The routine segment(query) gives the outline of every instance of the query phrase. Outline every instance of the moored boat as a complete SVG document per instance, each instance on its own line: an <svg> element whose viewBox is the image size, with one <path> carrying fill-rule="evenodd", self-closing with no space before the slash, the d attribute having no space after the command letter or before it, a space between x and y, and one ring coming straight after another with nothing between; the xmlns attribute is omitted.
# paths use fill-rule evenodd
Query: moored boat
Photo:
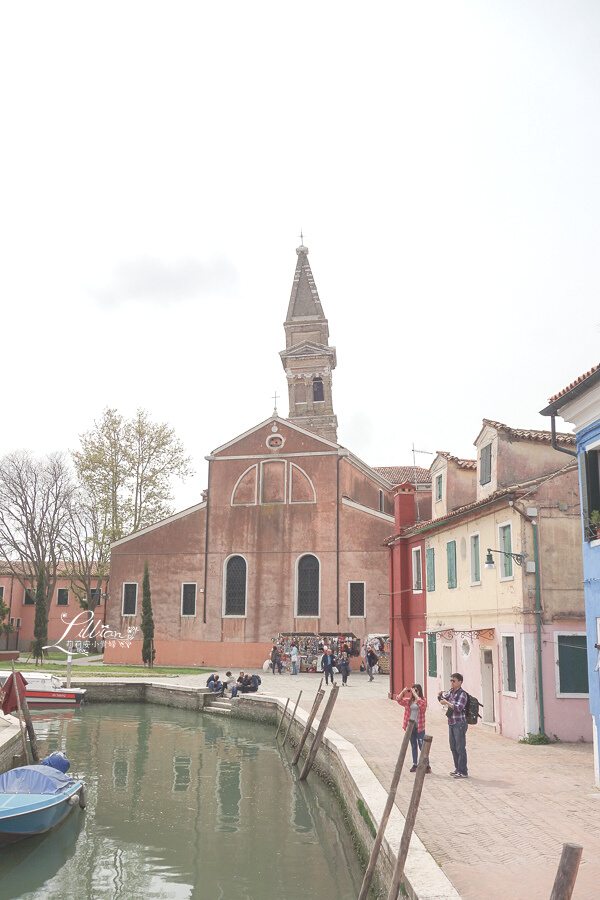
<svg viewBox="0 0 600 900"><path fill-rule="evenodd" d="M62 769L64 765L57 767L56 757L60 757L58 764L63 761L68 769L69 764L62 754L52 754L42 764L18 767L0 775L0 846L12 843L29 836L44 833L62 821L75 806L85 807L87 799L85 782L70 778Z"/></svg>
<svg viewBox="0 0 600 900"><path fill-rule="evenodd" d="M65 688L63 682L57 675L46 673L36 673L24 672L23 676L27 682L26 695L27 702L30 707L65 707L83 705L85 698L86 690L81 688ZM12 673L7 671L0 671L0 688Z"/></svg>

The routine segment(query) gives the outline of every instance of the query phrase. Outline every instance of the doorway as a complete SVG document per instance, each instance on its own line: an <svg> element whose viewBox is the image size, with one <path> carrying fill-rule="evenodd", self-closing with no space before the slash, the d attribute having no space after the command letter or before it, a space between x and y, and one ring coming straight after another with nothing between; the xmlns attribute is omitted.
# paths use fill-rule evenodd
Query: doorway
<svg viewBox="0 0 600 900"><path fill-rule="evenodd" d="M483 707L482 714L482 722L488 724L494 724L495 720L494 701L494 690L493 686L494 682L493 669L493 650L481 648L481 673L482 703Z"/></svg>
<svg viewBox="0 0 600 900"><path fill-rule="evenodd" d="M451 688L451 684L450 679L453 671L452 662L452 645L442 645L442 668L443 690L448 692Z"/></svg>

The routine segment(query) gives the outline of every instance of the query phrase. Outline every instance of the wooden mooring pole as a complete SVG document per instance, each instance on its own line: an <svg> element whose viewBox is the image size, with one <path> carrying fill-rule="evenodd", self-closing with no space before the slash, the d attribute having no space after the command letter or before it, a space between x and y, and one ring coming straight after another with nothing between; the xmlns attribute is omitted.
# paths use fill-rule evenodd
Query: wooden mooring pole
<svg viewBox="0 0 600 900"><path fill-rule="evenodd" d="M562 853L557 873L550 900L570 900L573 892L577 875L583 848L580 844L564 843Z"/></svg>
<svg viewBox="0 0 600 900"><path fill-rule="evenodd" d="M425 735L418 763L413 790L398 853L397 861L391 886L388 895L388 900L397 900L399 892L411 838L420 801L424 779L429 761L429 756L432 737Z"/></svg>
<svg viewBox="0 0 600 900"><path fill-rule="evenodd" d="M368 866L364 878L358 900L367 900L369 890L375 869L385 831L394 802L410 738L415 724L414 720L409 720L401 746L385 807L374 844L372 849Z"/></svg>
<svg viewBox="0 0 600 900"><path fill-rule="evenodd" d="M289 698L288 698L280 721L278 727L275 738L276 741L286 712L289 704Z"/></svg>
<svg viewBox="0 0 600 900"><path fill-rule="evenodd" d="M292 765L296 765L299 759L314 719L325 693L320 687L317 693L303 733L292 760Z"/></svg>
<svg viewBox="0 0 600 900"><path fill-rule="evenodd" d="M295 718L295 716L300 699L302 695L302 689L299 693L292 715L282 743L282 748L284 747L288 737L293 722Z"/></svg>
<svg viewBox="0 0 600 900"><path fill-rule="evenodd" d="M339 685L335 683L331 689L327 704L317 730L314 740L312 744L301 773L299 777L299 781L305 780L311 769L335 704L339 690Z"/></svg>

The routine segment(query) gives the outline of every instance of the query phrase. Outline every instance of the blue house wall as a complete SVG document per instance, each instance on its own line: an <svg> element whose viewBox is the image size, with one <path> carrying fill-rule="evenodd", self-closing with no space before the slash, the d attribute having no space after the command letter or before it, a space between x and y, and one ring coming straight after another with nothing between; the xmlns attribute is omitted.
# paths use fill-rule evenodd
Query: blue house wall
<svg viewBox="0 0 600 900"><path fill-rule="evenodd" d="M594 645L600 642L598 635L598 628L600 624L600 540L590 542L585 539L585 527L587 523L582 520L584 588L585 600L588 661L589 696L590 710L594 720L594 728L596 736L595 747L600 747L600 672L596 670L598 653ZM581 455L590 447L600 441L600 419L576 434L581 473ZM596 782L600 784L600 772L597 757L596 760Z"/></svg>

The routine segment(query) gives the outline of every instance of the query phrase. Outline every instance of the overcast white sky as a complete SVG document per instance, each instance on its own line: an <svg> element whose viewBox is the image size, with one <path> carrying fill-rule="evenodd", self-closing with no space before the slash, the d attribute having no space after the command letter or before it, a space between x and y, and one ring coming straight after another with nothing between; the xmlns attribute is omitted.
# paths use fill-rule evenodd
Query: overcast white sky
<svg viewBox="0 0 600 900"><path fill-rule="evenodd" d="M130 2L54 2L6 3L0 7L0 286L2 301L3 424L0 453L26 446L36 452L71 448L108 405L129 416L140 406L175 428L193 458L198 475L176 491L178 508L196 503L206 482L205 454L271 415L276 390L280 415L288 415L286 383L278 352L286 345L283 330L301 228L339 362L332 385L339 440L372 465L408 464L412 448L470 456L484 416L519 427L548 428L538 413L549 397L600 360L600 5L597 0L463 0L371 2Z"/></svg>

